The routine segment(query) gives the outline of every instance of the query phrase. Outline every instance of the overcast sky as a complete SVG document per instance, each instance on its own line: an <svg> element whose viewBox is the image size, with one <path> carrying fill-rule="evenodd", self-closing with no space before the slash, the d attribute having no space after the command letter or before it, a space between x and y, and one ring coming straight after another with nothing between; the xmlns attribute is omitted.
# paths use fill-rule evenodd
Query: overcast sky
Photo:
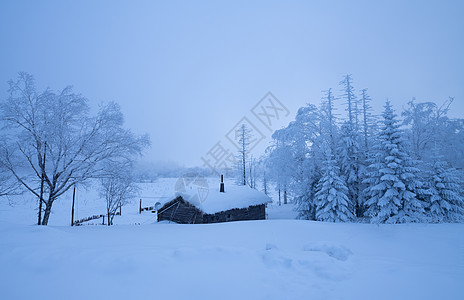
<svg viewBox="0 0 464 300"><path fill-rule="evenodd" d="M34 75L40 88L60 89L69 84L88 98L93 106L103 101L114 100L121 105L128 127L137 133L149 133L153 145L145 159L155 161L175 161L187 166L202 165L202 159L217 142L232 150L225 135L245 116L265 138L255 149L257 156L267 145L271 131L289 122L299 108L307 103L320 103L321 91L331 87L338 92L338 84L344 74L352 73L356 89L368 88L378 110L388 97L397 109L415 96L417 100L442 102L454 95L453 116L464 117L464 1L230 1L226 2L180 1L15 1L0 1L0 96L6 98L7 80L14 78L19 71L26 71ZM290 112L286 119L281 114L270 130L250 111L270 90Z"/></svg>

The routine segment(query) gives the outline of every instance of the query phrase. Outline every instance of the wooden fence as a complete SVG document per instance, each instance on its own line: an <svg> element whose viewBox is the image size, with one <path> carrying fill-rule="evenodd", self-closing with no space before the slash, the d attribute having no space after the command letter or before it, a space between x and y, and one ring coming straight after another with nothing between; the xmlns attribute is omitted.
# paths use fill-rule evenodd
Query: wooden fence
<svg viewBox="0 0 464 300"><path fill-rule="evenodd" d="M104 214L99 214L101 215L95 215L84 218L83 218L79 220L74 221L73 226L78 226L85 225L82 223L97 219L102 218L103 218L102 223L102 225L105 225L105 217L108 215ZM120 212L116 212L115 215L121 215L121 213Z"/></svg>

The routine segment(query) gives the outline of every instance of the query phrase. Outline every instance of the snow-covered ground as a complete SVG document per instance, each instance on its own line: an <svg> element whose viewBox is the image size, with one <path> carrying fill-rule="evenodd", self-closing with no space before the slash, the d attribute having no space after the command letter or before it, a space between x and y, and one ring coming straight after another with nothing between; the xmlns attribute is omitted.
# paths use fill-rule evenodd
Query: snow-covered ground
<svg viewBox="0 0 464 300"><path fill-rule="evenodd" d="M138 199L123 209L123 215L115 217L115 226L88 226L70 227L70 199L68 195L57 202L49 226L35 226L34 202L16 199L13 207L2 201L0 207L0 299L287 299L464 299L464 224L416 224L396 225L338 224L293 220L295 213L290 205L268 207L269 220L199 225L157 224L151 212L137 213ZM173 192L171 178L142 186L143 206L148 206ZM99 196L94 192L79 191L78 217L104 212L104 203L92 198Z"/></svg>

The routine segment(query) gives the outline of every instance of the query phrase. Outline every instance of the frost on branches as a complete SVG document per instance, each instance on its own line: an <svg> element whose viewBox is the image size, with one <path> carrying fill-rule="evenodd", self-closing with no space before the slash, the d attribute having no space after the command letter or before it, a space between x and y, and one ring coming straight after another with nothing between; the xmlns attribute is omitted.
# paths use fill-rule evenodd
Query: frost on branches
<svg viewBox="0 0 464 300"><path fill-rule="evenodd" d="M323 170L323 177L320 179L316 188L317 190L315 199L316 205L316 219L321 221L340 222L346 222L352 219L353 216L348 207L349 205L349 200L347 195L348 189L340 176L340 171L335 162L329 154Z"/></svg>
<svg viewBox="0 0 464 300"><path fill-rule="evenodd" d="M446 162L442 160L441 156L437 154L437 151L434 151L434 160L429 181L429 187L428 191L430 196L429 205L429 214L433 222L452 222L463 221L464 212L463 205L464 198L460 195L460 181L456 169L448 167Z"/></svg>
<svg viewBox="0 0 464 300"><path fill-rule="evenodd" d="M363 181L369 185L365 190L367 198L366 204L367 208L367 215L372 217L371 221L377 223L399 223L420 221L423 210L422 203L417 199L415 191L420 186L416 174L419 170L412 166L412 162L405 150L404 144L399 126L398 121L390 103L387 101L383 115L384 121L379 136L379 143L375 150L368 169L367 178Z"/></svg>

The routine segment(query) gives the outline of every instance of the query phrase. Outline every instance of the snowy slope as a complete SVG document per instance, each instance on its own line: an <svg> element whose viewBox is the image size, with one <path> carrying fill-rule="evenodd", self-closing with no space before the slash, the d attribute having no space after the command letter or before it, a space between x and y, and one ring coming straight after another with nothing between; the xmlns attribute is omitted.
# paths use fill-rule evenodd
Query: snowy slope
<svg viewBox="0 0 464 300"><path fill-rule="evenodd" d="M4 299L131 299L464 299L463 224L425 225L391 225L337 224L290 220L270 220L201 225L153 224L139 226L121 225L112 227L96 226L67 227L59 226L44 227L17 225L0 222L0 291Z"/></svg>
<svg viewBox="0 0 464 300"><path fill-rule="evenodd" d="M33 225L36 221L35 202L26 195L16 198L13 207L4 200L0 202L0 299L275 299L464 299L464 224L411 224L397 225L339 224L292 220L296 214L289 205L279 207L271 205L267 209L269 220L197 225L186 225L155 223L155 215L150 212L138 213L139 198L145 206L151 206L158 201L167 201L174 192L175 179L169 178L141 185L141 196L123 208L123 215L115 218L115 226L90 226L70 227L71 197L67 194L55 204L50 226L40 227ZM104 212L104 203L99 199L96 191L79 189L77 212L80 217ZM211 191L218 181L212 180Z"/></svg>

